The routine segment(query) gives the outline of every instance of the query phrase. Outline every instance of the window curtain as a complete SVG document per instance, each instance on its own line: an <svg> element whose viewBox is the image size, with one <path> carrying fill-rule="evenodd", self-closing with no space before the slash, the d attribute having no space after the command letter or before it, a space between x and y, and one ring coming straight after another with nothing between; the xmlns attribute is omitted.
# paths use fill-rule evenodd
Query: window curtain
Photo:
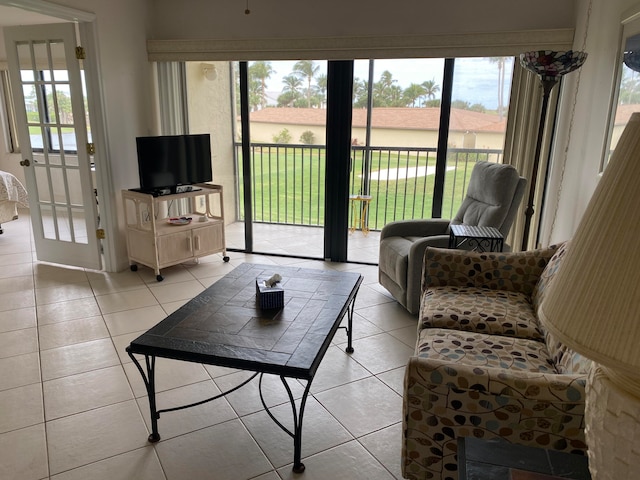
<svg viewBox="0 0 640 480"><path fill-rule="evenodd" d="M189 132L187 108L186 73L184 62L157 62L157 73L160 123L161 134L166 135L172 135L185 134Z"/></svg>
<svg viewBox="0 0 640 480"><path fill-rule="evenodd" d="M157 67L157 82L159 106L160 130L162 135L180 135L189 133L186 84L186 71L184 62L158 62ZM180 216L190 211L189 199L184 198L172 202L166 214L174 216Z"/></svg>

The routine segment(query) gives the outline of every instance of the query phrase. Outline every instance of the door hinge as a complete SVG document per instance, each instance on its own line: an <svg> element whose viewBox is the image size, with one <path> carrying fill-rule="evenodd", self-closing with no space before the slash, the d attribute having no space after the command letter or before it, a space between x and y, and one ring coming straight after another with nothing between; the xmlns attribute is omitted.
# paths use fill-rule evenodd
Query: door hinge
<svg viewBox="0 0 640 480"><path fill-rule="evenodd" d="M87 143L86 146L86 150L88 155L95 155L95 144L93 143Z"/></svg>
<svg viewBox="0 0 640 480"><path fill-rule="evenodd" d="M84 60L86 57L86 53L84 47L80 46L75 47L76 59L80 60Z"/></svg>
<svg viewBox="0 0 640 480"><path fill-rule="evenodd" d="M99 239L105 239L106 237L105 230L101 228L96 230L96 237Z"/></svg>

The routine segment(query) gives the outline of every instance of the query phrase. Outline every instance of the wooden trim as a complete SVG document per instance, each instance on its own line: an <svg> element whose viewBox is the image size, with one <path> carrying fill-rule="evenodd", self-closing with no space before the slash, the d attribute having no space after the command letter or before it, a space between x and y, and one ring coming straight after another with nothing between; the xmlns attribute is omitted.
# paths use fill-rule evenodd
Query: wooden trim
<svg viewBox="0 0 640 480"><path fill-rule="evenodd" d="M514 56L525 51L541 49L566 50L573 46L574 29L552 29L531 31L433 35L336 37L321 37L238 39L166 40L147 40L148 57L150 61L188 61L207 60L214 61L326 59L334 60L366 58L425 58Z"/></svg>
<svg viewBox="0 0 640 480"><path fill-rule="evenodd" d="M93 13L65 6L52 3L42 0L0 0L0 5L4 5L14 7L44 15L59 18L63 21L84 22L93 22L97 16Z"/></svg>

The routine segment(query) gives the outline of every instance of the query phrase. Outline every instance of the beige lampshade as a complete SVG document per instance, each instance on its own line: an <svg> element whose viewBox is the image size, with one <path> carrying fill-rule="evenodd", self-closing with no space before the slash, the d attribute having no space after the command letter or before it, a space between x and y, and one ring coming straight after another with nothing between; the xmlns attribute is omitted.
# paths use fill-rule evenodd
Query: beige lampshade
<svg viewBox="0 0 640 480"><path fill-rule="evenodd" d="M618 373L640 379L640 113L634 113L628 123L571 242L567 253L547 293L539 313L543 325L573 350Z"/></svg>

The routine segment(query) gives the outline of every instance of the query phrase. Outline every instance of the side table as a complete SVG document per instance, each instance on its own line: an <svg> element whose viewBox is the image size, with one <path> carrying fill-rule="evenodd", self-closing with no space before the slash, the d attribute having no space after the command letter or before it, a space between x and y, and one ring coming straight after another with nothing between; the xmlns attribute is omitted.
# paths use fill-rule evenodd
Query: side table
<svg viewBox="0 0 640 480"><path fill-rule="evenodd" d="M359 222L361 231L365 236L369 233L368 220L368 207L372 198L370 195L350 195L349 198L351 204L352 226L350 229L350 233L355 232ZM358 217L356 214L356 206L360 214L358 223Z"/></svg>
<svg viewBox="0 0 640 480"><path fill-rule="evenodd" d="M482 227L459 224L450 226L449 248L461 248L466 244L472 250L482 252L500 252L503 250L504 242L503 236L499 230L493 227Z"/></svg>
<svg viewBox="0 0 640 480"><path fill-rule="evenodd" d="M587 456L572 454L545 449L512 444L502 439L496 438L487 440L475 438L468 438L460 437L458 441L458 458L459 480L591 480Z"/></svg>

